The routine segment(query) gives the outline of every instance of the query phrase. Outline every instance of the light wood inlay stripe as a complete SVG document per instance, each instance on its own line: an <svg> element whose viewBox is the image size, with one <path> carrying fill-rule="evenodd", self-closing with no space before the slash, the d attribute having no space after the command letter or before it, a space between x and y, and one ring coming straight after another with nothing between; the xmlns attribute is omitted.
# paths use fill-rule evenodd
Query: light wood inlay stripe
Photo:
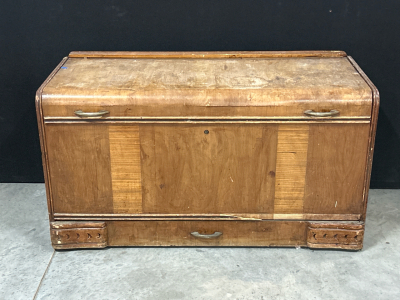
<svg viewBox="0 0 400 300"><path fill-rule="evenodd" d="M304 194L307 160L308 138L309 125L279 125L278 136L275 189L274 214L296 214L303 213Z"/></svg>
<svg viewBox="0 0 400 300"><path fill-rule="evenodd" d="M142 213L142 208L141 172L140 153L139 125L133 126L115 126L113 125L109 127L110 155L112 180L113 200L113 205L114 213Z"/></svg>

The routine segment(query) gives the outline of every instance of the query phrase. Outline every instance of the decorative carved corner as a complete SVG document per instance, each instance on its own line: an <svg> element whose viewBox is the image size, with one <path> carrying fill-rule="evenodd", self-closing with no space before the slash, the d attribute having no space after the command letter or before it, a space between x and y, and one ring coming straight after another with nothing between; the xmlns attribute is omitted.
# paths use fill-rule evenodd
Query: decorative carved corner
<svg viewBox="0 0 400 300"><path fill-rule="evenodd" d="M51 239L53 248L58 250L61 249L94 248L104 248L108 246L108 239L106 223L104 222L50 222L51 234Z"/></svg>
<svg viewBox="0 0 400 300"><path fill-rule="evenodd" d="M363 245L364 231L364 224L360 222L340 222L342 223L334 222L330 223L326 222L310 222L308 227L307 240L307 246L311 248L327 248L336 249L357 250L361 250Z"/></svg>

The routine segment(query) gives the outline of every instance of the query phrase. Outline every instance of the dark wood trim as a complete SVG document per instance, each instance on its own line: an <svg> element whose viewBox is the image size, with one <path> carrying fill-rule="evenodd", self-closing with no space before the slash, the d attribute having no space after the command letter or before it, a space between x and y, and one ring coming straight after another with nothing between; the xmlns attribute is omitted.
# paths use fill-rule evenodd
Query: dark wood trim
<svg viewBox="0 0 400 300"><path fill-rule="evenodd" d="M45 87L55 75L58 71L65 63L68 59L68 57L64 57L62 60L47 78L39 88L36 93L35 98L35 103L37 118L39 135L42 157L42 163L44 175L46 192L48 207L49 218L50 222L54 220L52 200L51 194L50 183L49 168L48 164L46 144L45 139L46 139L44 129L44 120L42 106L42 94Z"/></svg>
<svg viewBox="0 0 400 300"><path fill-rule="evenodd" d="M373 101L372 100L371 123L370 130L369 145L364 185L364 205L363 212L361 218L362 221L365 221L366 217L366 213L367 207L368 197L371 175L372 166L374 149L376 132L379 110L380 100L379 91L372 82L354 60L351 56L346 57L354 67L369 86L371 88Z"/></svg>
<svg viewBox="0 0 400 300"><path fill-rule="evenodd" d="M278 58L287 57L285 58L294 57L345 57L348 55L343 51L224 51L190 52L148 52L114 51L74 51L69 54L69 58L152 58L150 59L159 58L197 58L195 59L203 58L207 59L214 58Z"/></svg>

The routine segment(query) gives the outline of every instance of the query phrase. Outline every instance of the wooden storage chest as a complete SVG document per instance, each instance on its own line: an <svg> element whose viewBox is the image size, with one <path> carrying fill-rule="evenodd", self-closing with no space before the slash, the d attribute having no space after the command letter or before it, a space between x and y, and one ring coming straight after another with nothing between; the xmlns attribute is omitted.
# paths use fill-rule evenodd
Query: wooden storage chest
<svg viewBox="0 0 400 300"><path fill-rule="evenodd" d="M379 102L378 91L352 58L341 51L300 51L287 52L73 52L61 62L36 93L36 104L48 203L52 244L55 249L84 248L98 248L110 246L293 246L358 250L362 248L370 176Z"/></svg>

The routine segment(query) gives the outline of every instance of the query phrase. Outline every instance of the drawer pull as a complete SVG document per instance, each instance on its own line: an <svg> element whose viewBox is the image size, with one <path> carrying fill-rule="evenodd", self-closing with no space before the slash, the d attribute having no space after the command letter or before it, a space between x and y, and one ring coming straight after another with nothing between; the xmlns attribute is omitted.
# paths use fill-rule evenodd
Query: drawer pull
<svg viewBox="0 0 400 300"><path fill-rule="evenodd" d="M222 232L215 232L212 234L201 234L197 232L191 232L191 235L198 238L202 238L207 239L216 238L222 235Z"/></svg>
<svg viewBox="0 0 400 300"><path fill-rule="evenodd" d="M312 110L307 110L303 113L309 116L318 117L327 117L334 116L340 113L339 112L338 110L332 110L328 112L316 112Z"/></svg>
<svg viewBox="0 0 400 300"><path fill-rule="evenodd" d="M101 110L97 112L83 112L82 110L78 110L73 112L80 117L89 117L87 118L101 117L109 113L109 111L105 110Z"/></svg>

